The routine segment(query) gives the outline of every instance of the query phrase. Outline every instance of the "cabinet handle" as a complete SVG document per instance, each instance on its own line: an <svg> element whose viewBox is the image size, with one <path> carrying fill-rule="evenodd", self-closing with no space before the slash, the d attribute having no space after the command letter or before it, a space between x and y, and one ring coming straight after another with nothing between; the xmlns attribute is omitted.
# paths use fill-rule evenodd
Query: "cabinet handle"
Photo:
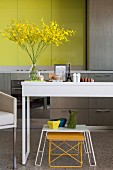
<svg viewBox="0 0 113 170"><path fill-rule="evenodd" d="M22 90L22 88L12 88L13 91L18 90Z"/></svg>
<svg viewBox="0 0 113 170"><path fill-rule="evenodd" d="M103 75L99 74L96 75L95 73L95 77L109 77L111 75L109 74L101 74Z"/></svg>
<svg viewBox="0 0 113 170"><path fill-rule="evenodd" d="M100 112L110 112L112 110L108 109L98 109L95 111Z"/></svg>

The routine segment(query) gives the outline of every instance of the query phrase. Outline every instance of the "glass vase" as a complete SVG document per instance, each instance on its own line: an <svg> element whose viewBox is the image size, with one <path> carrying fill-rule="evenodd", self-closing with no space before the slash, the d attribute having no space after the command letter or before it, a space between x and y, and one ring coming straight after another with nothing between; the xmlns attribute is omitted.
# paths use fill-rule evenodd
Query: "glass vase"
<svg viewBox="0 0 113 170"><path fill-rule="evenodd" d="M30 73L29 74L30 80L37 80L38 74L38 69L36 64L32 64L32 67L30 69Z"/></svg>

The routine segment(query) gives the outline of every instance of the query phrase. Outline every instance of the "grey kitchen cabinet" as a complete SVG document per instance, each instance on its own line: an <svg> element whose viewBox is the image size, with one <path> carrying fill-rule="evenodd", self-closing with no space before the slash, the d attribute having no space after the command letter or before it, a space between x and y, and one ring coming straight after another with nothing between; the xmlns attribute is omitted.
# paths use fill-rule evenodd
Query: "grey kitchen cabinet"
<svg viewBox="0 0 113 170"><path fill-rule="evenodd" d="M50 102L50 108L51 108L50 112L50 116L51 120L53 118L57 118L64 117L68 119L69 117L69 110L73 110L78 112L77 115L77 124L83 124L83 123L87 125L88 125L88 98L72 97L51 97Z"/></svg>
<svg viewBox="0 0 113 170"><path fill-rule="evenodd" d="M11 80L29 80L29 73L12 73L11 76ZM41 75L43 75L45 80L48 80L49 78L48 74L46 73L41 73Z"/></svg>
<svg viewBox="0 0 113 170"><path fill-rule="evenodd" d="M113 74L111 73L97 73L93 74L95 73L90 74L92 73L88 74L89 79L90 78L93 78L95 82L113 82Z"/></svg>
<svg viewBox="0 0 113 170"><path fill-rule="evenodd" d="M3 91L4 93L4 74L0 74L0 91Z"/></svg>
<svg viewBox="0 0 113 170"><path fill-rule="evenodd" d="M92 126L113 126L113 109L89 109L89 125Z"/></svg>
<svg viewBox="0 0 113 170"><path fill-rule="evenodd" d="M11 93L11 74L9 73L1 73L0 76L0 91L5 92L5 93L10 95Z"/></svg>
<svg viewBox="0 0 113 170"><path fill-rule="evenodd" d="M104 97L96 98L92 97L90 98L89 99L89 109L93 109L91 108L96 109L106 109L104 110L108 109L112 109L113 107L113 98L109 98L108 96L108 98Z"/></svg>
<svg viewBox="0 0 113 170"><path fill-rule="evenodd" d="M88 108L88 98L83 98L79 97L75 98L77 97L51 97L50 101L51 105L51 108L70 108L68 109L75 108L83 108L81 109L85 108Z"/></svg>
<svg viewBox="0 0 113 170"><path fill-rule="evenodd" d="M94 126L113 126L113 99L111 98L104 98L100 97L102 98L89 98L89 125Z"/></svg>
<svg viewBox="0 0 113 170"><path fill-rule="evenodd" d="M109 97L107 98L103 97L97 98L92 97L90 98L89 99L89 125L94 126L113 126L113 98L109 98ZM113 82L113 74L111 73L95 73L91 74L88 74L89 79L90 78L92 78L96 81L94 82Z"/></svg>
<svg viewBox="0 0 113 170"><path fill-rule="evenodd" d="M81 73L81 77L86 78L88 78L88 74L84 73Z"/></svg>
<svg viewBox="0 0 113 170"><path fill-rule="evenodd" d="M87 7L87 17L88 15L87 22L87 44L88 64L88 69L91 70L113 70L113 23L113 0L88 0Z"/></svg>
<svg viewBox="0 0 113 170"><path fill-rule="evenodd" d="M32 109L31 107L30 112L30 118L33 119L47 119L51 118L49 117L50 115L50 110L48 109L44 110L46 109ZM18 113L17 111L18 117L18 119L22 119L22 109L18 108Z"/></svg>
<svg viewBox="0 0 113 170"><path fill-rule="evenodd" d="M11 74L9 73L4 73L4 92L8 94L11 94Z"/></svg>
<svg viewBox="0 0 113 170"><path fill-rule="evenodd" d="M11 73L11 80L29 80L29 73Z"/></svg>

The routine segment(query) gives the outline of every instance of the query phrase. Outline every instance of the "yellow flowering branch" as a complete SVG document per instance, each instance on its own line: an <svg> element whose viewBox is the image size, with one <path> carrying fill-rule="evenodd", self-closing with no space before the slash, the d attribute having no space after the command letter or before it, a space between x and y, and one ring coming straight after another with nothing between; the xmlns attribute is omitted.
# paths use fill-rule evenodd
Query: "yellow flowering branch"
<svg viewBox="0 0 113 170"><path fill-rule="evenodd" d="M57 46L61 45L64 42L69 42L68 37L74 35L75 31L71 30L65 30L64 28L60 28L58 24L56 22L52 21L49 26L45 24L43 20L41 20L42 24L42 28L41 31L37 25L28 23L28 21L24 19L25 20L19 21L12 20L5 30L3 32L3 37L6 37L8 40L16 42L20 47L28 53L33 64L36 63L37 60L41 53L46 49L48 45L53 44L54 44Z"/></svg>

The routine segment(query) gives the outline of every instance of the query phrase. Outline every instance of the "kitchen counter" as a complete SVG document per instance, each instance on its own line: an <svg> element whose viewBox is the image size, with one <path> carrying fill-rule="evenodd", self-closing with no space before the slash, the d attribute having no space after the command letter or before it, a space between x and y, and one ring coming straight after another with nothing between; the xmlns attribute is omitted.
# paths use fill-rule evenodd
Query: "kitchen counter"
<svg viewBox="0 0 113 170"><path fill-rule="evenodd" d="M29 73L30 67L31 66L0 66L0 73ZM75 70L73 66L71 69L71 73L76 73L74 72L79 73L109 73L107 74L113 73L113 70L110 71L109 69L109 71L105 70L106 71L102 70L104 71L98 71L84 70L80 67L76 67ZM54 66L38 66L38 67L42 74L43 73L53 73L54 71Z"/></svg>

